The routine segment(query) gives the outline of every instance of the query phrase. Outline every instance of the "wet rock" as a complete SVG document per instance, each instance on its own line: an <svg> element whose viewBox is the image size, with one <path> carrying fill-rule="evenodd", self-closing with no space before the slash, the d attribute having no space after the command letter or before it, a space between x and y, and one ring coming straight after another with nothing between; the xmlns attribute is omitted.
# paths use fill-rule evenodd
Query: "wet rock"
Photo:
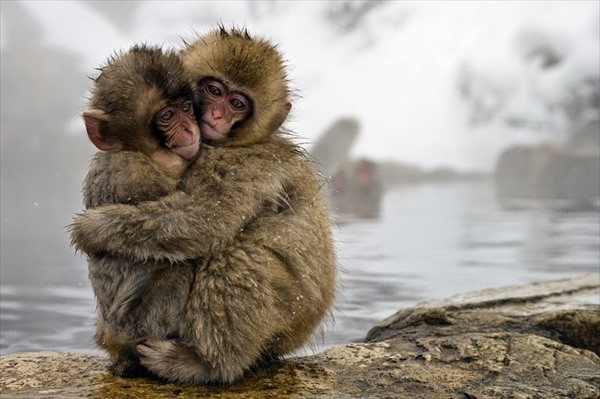
<svg viewBox="0 0 600 399"><path fill-rule="evenodd" d="M103 357L52 352L24 353L1 357L0 362L0 390L2 398L145 398L415 398L439 399L536 398L600 398L599 328L600 324L600 276L596 273L571 278L464 294L441 301L428 302L400 311L375 326L369 333L365 343L335 347L313 356L292 358L254 372L245 379L232 387L199 387L170 384L144 378L124 379L111 376L107 371L108 361Z"/></svg>

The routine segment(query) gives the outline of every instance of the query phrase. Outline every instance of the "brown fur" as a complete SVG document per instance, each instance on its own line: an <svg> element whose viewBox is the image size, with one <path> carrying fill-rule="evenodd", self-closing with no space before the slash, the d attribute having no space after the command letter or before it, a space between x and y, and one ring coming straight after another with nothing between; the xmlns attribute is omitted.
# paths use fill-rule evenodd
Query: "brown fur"
<svg viewBox="0 0 600 399"><path fill-rule="evenodd" d="M253 38L244 30L235 29L227 30L222 27L186 45L182 57L184 65L191 75L192 80L198 82L206 77L214 77L243 92L253 100L253 114L233 129L228 139L218 145L227 146L242 146L261 142L269 138L273 132L279 128L287 115L290 94L283 60L276 47L264 39Z"/></svg>
<svg viewBox="0 0 600 399"><path fill-rule="evenodd" d="M267 106L270 100L258 91L251 94L262 116L233 136L225 148L207 147L178 184L178 191L154 201L140 202L136 206L110 205L88 210L78 217L71 227L73 242L80 251L102 258L128 260L121 271L106 271L101 264L90 269L120 276L121 284L134 280L126 286L136 300L117 300L127 305L115 305L120 311L102 311L110 316L100 327L99 339L117 362L114 371L134 375L139 362L153 373L167 380L188 383L232 383L251 367L265 359L280 357L303 346L328 312L334 293L335 261L327 214L320 195L320 187L310 163L299 149L268 126L279 116L277 106ZM234 37L233 47L220 47L225 54L243 53L255 41L238 31L219 32L198 40L204 43ZM127 188L146 183L127 179L128 174L110 177L111 187L123 187L125 192L115 197L127 197ZM275 68L275 92L288 95L287 84ZM121 288L110 282L107 276L97 278L106 284L105 291L118 298ZM223 57L221 61L209 61L216 71L225 70L232 58ZM279 54L273 50L272 64L281 65ZM202 58L201 50L194 50L185 57ZM120 152L126 163L130 153ZM262 52L266 42L257 41ZM180 284L179 289L170 285L174 281Z"/></svg>
<svg viewBox="0 0 600 399"><path fill-rule="evenodd" d="M178 180L166 171L174 171L173 175L180 175L189 163L166 150L158 131L153 125L156 112L180 98L193 100L193 90L187 74L175 53L145 46L136 46L131 49L112 56L94 81L89 106L94 117L89 117L90 112L84 112L86 127L93 143L105 149L95 155L84 183L84 202L87 209L109 204L136 204L142 201L154 200L176 191ZM96 343L108 351L114 361L113 370L120 375L136 375L144 371L139 365L135 345L148 337L172 337L177 335L173 320L183 318L184 297L170 294L184 286L191 287L192 264L188 262L174 267L167 261L145 262L104 254L89 255L89 275L98 306ZM166 160L168 164L157 163L156 159Z"/></svg>
<svg viewBox="0 0 600 399"><path fill-rule="evenodd" d="M194 100L193 87L189 76L176 53L138 44L129 50L114 54L100 70L100 75L95 78L88 109L104 113L105 120L101 127L101 140L105 144L110 142L111 149L141 152L149 156L163 149L165 137L160 138L150 131L156 111L180 98Z"/></svg>
<svg viewBox="0 0 600 399"><path fill-rule="evenodd" d="M114 373L123 376L136 376L146 372L140 365L135 345L150 337L178 337L178 326L176 321L184 318L185 296L172 294L181 291L183 287L191 288L194 274L194 265L190 262L181 262L175 266L165 259L146 262L132 258L126 258L104 254L91 254L88 258L89 278L96 297L98 311L95 340L97 344L108 352L113 362L112 369ZM177 181L163 173L145 154L129 151L99 152L94 158L84 183L84 204L90 209L109 204L137 204L143 201L154 200L176 191Z"/></svg>

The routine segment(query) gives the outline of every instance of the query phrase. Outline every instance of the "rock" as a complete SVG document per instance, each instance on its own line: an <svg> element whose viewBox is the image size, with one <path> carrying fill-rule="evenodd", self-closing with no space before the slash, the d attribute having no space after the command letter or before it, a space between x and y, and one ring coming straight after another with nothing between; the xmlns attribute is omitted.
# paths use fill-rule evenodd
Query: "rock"
<svg viewBox="0 0 600 399"><path fill-rule="evenodd" d="M367 342L335 347L313 356L291 358L255 372L233 387L199 387L169 384L144 378L124 379L111 376L107 371L108 362L104 357L52 352L22 353L0 358L0 388L3 398L166 398L396 398L459 399L516 398L521 399L600 398L599 328L600 324L600 276L595 273L563 279L465 294L440 301L427 302L403 310L377 324L368 334Z"/></svg>
<svg viewBox="0 0 600 399"><path fill-rule="evenodd" d="M379 323L368 333L367 342L411 342L412 347L402 349L411 351L425 360L423 364L417 362L410 375L417 374L419 369L432 375L425 380L431 394L411 397L444 398L444 381L451 381L455 388L445 390L461 398L600 398L600 275L589 274L566 279L536 283L529 285L499 288L459 295L446 300L428 302L400 311Z"/></svg>
<svg viewBox="0 0 600 399"><path fill-rule="evenodd" d="M557 201L594 202L600 195L600 153L597 147L578 148L568 147L556 147L548 145L529 146L520 145L507 148L500 156L496 167L495 178L497 193L501 200L518 200L529 199Z"/></svg>

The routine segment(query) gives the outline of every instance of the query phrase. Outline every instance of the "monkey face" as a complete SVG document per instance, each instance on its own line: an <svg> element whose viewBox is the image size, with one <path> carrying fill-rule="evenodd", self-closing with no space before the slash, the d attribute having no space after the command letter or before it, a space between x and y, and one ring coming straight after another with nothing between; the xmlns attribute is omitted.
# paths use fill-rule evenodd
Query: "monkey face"
<svg viewBox="0 0 600 399"><path fill-rule="evenodd" d="M219 146L244 146L265 141L279 130L291 109L290 96L283 59L275 46L266 40L252 37L244 30L220 28L190 43L186 43L186 48L180 52L180 57L192 80L196 85L199 107L204 109L198 120L204 137ZM238 108L243 103L247 109Z"/></svg>
<svg viewBox="0 0 600 399"><path fill-rule="evenodd" d="M200 81L199 88L203 110L200 120L203 137L215 141L221 140L228 136L235 124L244 120L251 114L252 104L250 98L240 91L229 85L219 80L211 78L207 78Z"/></svg>
<svg viewBox="0 0 600 399"><path fill-rule="evenodd" d="M200 148L200 130L194 115L194 87L177 54L171 51L163 51L159 48L140 45L111 57L107 64L101 68L101 74L94 82L89 110L82 113L89 138L96 147L103 151L136 151L146 155L171 175L178 176L190 162L194 160Z"/></svg>
<svg viewBox="0 0 600 399"><path fill-rule="evenodd" d="M199 149L200 141L200 130L195 120L193 104L191 100L180 98L170 105L160 109L156 113L154 117L154 122L160 135L165 147L184 159L189 161L194 159Z"/></svg>

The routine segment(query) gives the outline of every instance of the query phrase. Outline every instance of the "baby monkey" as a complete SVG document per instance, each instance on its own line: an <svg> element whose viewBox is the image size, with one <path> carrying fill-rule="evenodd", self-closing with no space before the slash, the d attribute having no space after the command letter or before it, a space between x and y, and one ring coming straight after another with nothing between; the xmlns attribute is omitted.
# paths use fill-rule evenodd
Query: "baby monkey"
<svg viewBox="0 0 600 399"><path fill-rule="evenodd" d="M116 373L133 369L140 365L165 380L186 383L233 383L256 364L290 353L305 344L328 312L333 299L335 280L335 261L329 221L313 166L301 150L286 137L280 129L291 107L285 71L280 54L270 42L253 38L242 30L220 28L186 46L180 58L194 83L200 112L196 113L205 140L209 143L180 179L175 192L153 201L103 206L87 210L76 218L71 228L73 241L77 248L99 261L90 265L90 277L97 276L97 286L106 293L106 302L111 304L99 329L99 342L118 343ZM113 261L121 266L108 271L102 268ZM152 271L138 274L137 269Z"/></svg>
<svg viewBox="0 0 600 399"><path fill-rule="evenodd" d="M200 146L200 131L195 119L193 86L176 53L149 46L139 45L111 57L94 81L89 107L83 114L87 134L92 143L100 150L94 158L84 182L84 202L87 209L113 203L136 204L142 201L154 200L176 191L177 184L184 171L197 156ZM149 337L168 337L176 333L172 327L181 316L184 304L181 297L170 298L172 290L179 289L186 277L191 277L191 264L184 272L185 264L175 269L166 261L146 262L117 257L95 255L89 257L89 276L98 304L96 343L107 351L113 360L113 372L122 375L137 375L141 370L134 347L136 343Z"/></svg>
<svg viewBox="0 0 600 399"><path fill-rule="evenodd" d="M95 79L88 110L83 113L87 134L93 144L102 151L95 158L91 169L94 173L87 175L84 191L85 205L91 207L113 202L118 203L138 202L145 199L154 199L173 191L177 180L196 157L200 147L200 131L194 115L194 96L191 82L177 55L172 52L164 52L160 49L141 45L113 56L100 70L101 74ZM129 181L116 179L112 175L125 172L135 174L131 179L144 184L133 184ZM129 152L132 159L115 156L123 151ZM112 184L115 182L128 183L126 187ZM134 159L138 159L140 164L130 165ZM123 161L125 165L115 165Z"/></svg>

